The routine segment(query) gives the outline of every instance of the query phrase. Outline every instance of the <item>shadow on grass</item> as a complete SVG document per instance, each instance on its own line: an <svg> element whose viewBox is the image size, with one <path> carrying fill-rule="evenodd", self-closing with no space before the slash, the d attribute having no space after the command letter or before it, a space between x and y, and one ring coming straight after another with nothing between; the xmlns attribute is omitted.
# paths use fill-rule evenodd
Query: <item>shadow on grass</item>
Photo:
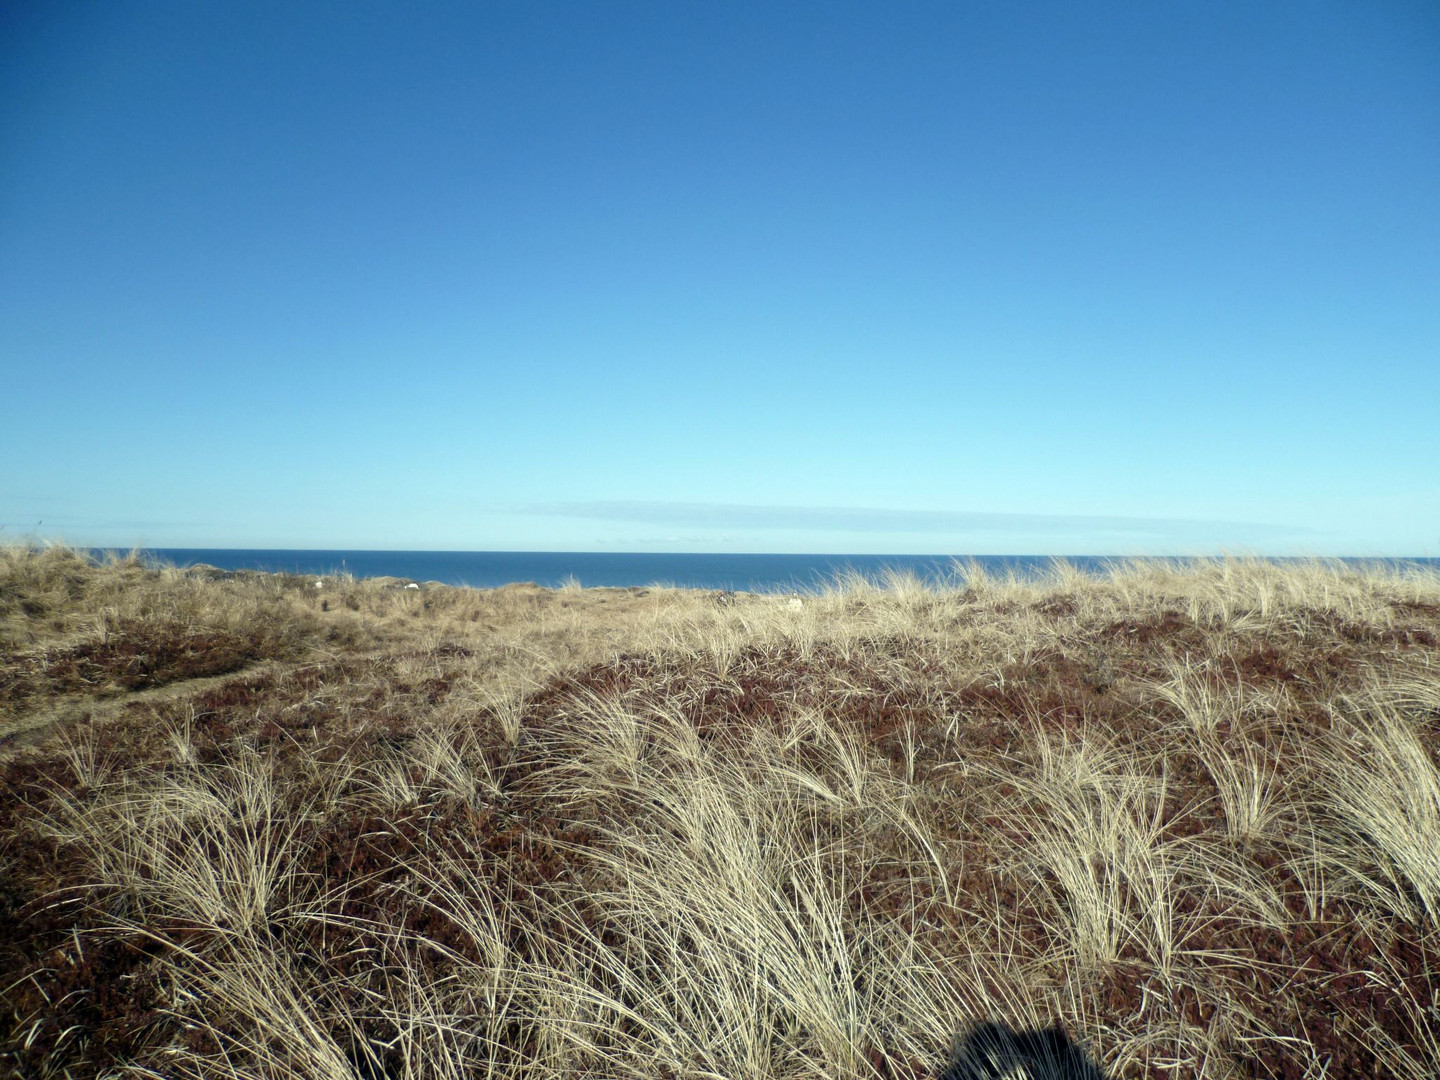
<svg viewBox="0 0 1440 1080"><path fill-rule="evenodd" d="M957 1048L938 1080L1107 1080L1082 1049L1058 1027L1017 1032L1002 1024L987 1022L974 1029Z"/></svg>

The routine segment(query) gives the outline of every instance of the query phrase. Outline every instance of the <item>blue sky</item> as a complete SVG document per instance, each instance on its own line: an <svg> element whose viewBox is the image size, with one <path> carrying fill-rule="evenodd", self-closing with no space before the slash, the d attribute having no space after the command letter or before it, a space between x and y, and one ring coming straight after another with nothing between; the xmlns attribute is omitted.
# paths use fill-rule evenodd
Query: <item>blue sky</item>
<svg viewBox="0 0 1440 1080"><path fill-rule="evenodd" d="M0 533L106 545L467 549L1136 554L1219 552L1440 556L1440 5L1425 1L1271 3L190 3L6 4L0 12Z"/></svg>

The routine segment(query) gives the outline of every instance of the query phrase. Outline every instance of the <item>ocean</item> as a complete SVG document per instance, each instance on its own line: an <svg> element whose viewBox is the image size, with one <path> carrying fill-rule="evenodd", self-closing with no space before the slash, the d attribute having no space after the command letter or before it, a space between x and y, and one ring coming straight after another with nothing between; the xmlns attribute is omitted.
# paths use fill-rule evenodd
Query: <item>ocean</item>
<svg viewBox="0 0 1440 1080"><path fill-rule="evenodd" d="M182 567L202 563L228 570L246 569L313 575L347 573L356 577L389 576L487 589L521 581L554 588L572 579L583 586L658 586L758 592L802 592L819 590L851 571L876 581L890 571L909 573L934 584L962 580L965 564L974 563L995 576L1044 574L1055 562L1052 556L998 556L667 553L401 551L156 548L143 553L151 560ZM1118 560L1109 556L1065 556L1065 561L1084 572L1099 573ZM1440 559L1403 560L1440 569Z"/></svg>

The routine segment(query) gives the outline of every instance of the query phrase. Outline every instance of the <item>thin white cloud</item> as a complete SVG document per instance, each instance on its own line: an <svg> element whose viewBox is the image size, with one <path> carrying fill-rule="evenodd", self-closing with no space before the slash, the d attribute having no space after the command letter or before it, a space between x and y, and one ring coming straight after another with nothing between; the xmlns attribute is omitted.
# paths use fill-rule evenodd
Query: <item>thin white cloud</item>
<svg viewBox="0 0 1440 1080"><path fill-rule="evenodd" d="M1183 538L1192 541L1240 542L1315 535L1307 529L1252 522L1103 515L1038 514L886 509L851 507L816 507L646 501L587 501L526 504L506 508L512 512L536 516L591 520L683 528L774 530L890 534L1019 533L1035 535L1084 532L1106 537L1140 539Z"/></svg>

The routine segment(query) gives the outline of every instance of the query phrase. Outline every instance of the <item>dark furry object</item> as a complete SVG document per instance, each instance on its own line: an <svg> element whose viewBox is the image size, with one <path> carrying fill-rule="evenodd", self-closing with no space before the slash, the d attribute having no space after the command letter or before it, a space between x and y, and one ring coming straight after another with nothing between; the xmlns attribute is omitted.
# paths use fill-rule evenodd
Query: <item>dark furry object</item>
<svg viewBox="0 0 1440 1080"><path fill-rule="evenodd" d="M974 1029L958 1047L950 1063L940 1075L939 1080L1108 1080L1084 1051L1058 1027L1017 1032L1002 1024L988 1021Z"/></svg>

